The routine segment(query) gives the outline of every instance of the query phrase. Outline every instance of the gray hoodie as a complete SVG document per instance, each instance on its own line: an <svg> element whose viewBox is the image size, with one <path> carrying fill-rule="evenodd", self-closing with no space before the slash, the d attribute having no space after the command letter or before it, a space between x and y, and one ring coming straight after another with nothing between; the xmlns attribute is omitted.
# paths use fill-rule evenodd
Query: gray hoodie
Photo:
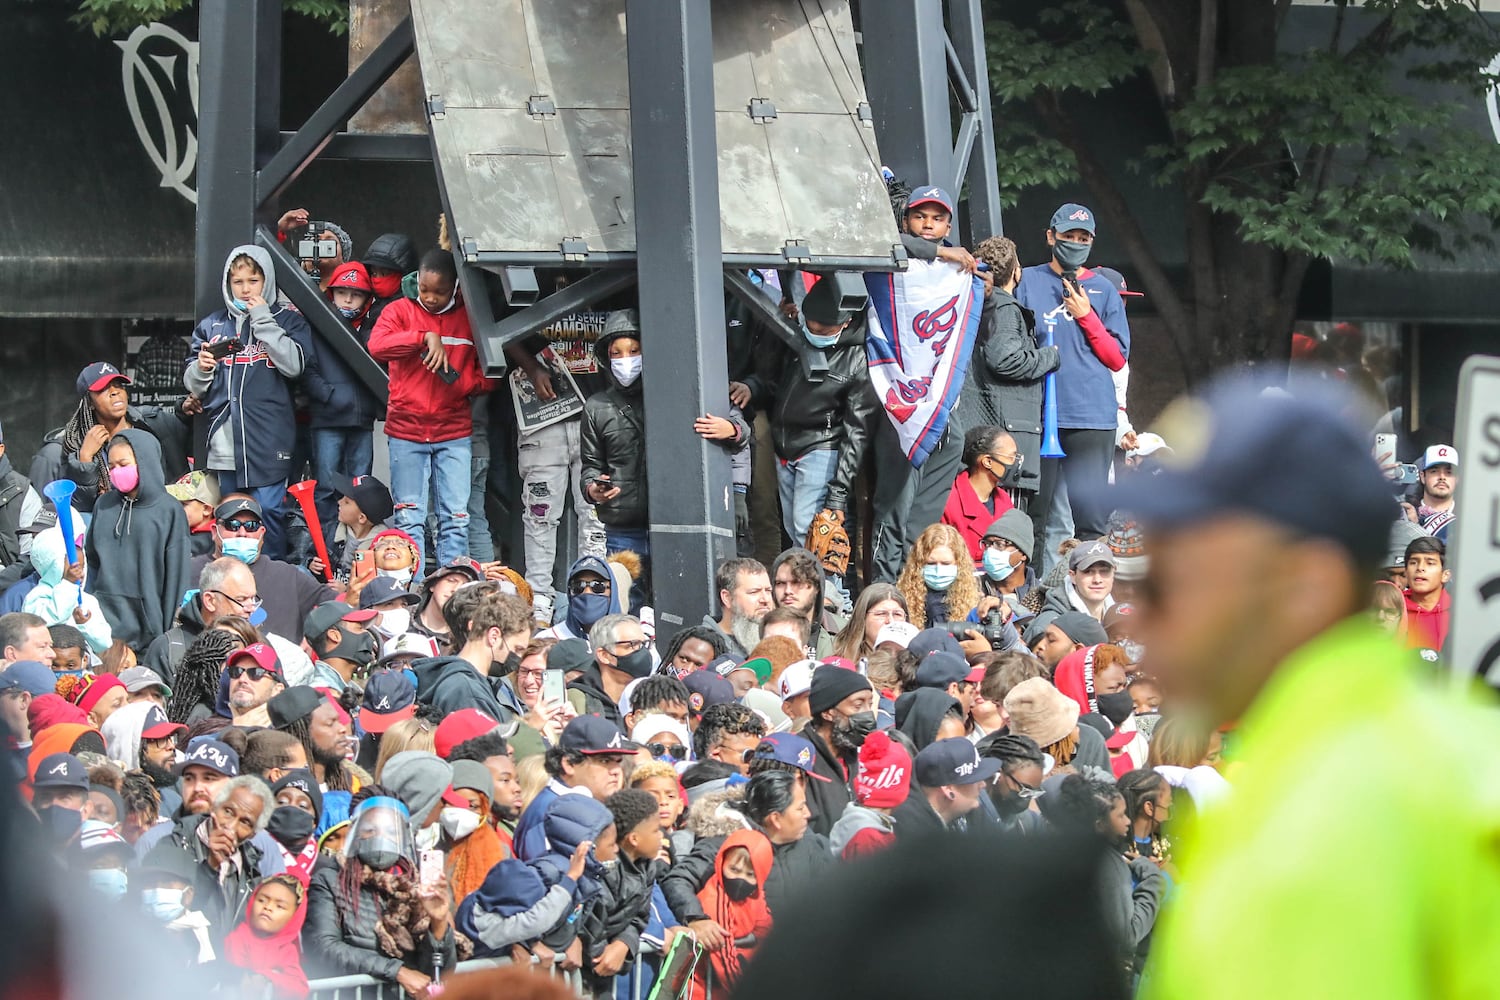
<svg viewBox="0 0 1500 1000"><path fill-rule="evenodd" d="M863 829L873 829L893 834L895 823L891 817L872 809L850 802L831 830L829 839L832 855L836 858L841 857L844 849L857 832Z"/></svg>

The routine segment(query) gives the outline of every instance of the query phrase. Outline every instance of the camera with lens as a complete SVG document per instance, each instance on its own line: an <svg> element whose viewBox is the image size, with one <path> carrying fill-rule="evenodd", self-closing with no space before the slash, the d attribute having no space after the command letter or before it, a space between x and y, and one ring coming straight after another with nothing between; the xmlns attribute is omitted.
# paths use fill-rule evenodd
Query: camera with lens
<svg viewBox="0 0 1500 1000"><path fill-rule="evenodd" d="M960 641L969 639L968 633L972 631L980 633L989 644L991 649L997 651L1003 648L1005 641L1006 625L1002 618L1000 610L997 608L986 614L978 624L967 621L951 621L945 624L950 634Z"/></svg>

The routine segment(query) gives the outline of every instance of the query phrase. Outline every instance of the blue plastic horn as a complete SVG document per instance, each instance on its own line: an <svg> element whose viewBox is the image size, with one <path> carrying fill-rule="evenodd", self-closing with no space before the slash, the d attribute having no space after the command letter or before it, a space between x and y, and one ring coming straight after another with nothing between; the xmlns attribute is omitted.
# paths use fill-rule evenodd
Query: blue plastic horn
<svg viewBox="0 0 1500 1000"><path fill-rule="evenodd" d="M44 495L54 503L59 527L62 533L69 565L77 564L78 559L77 547L72 520L71 500L77 488L77 483L65 479L49 482L43 488Z"/></svg>

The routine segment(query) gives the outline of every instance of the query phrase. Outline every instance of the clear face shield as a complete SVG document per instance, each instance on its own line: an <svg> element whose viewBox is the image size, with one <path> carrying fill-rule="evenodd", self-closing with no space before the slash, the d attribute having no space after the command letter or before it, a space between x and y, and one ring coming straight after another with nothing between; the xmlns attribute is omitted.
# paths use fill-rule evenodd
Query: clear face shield
<svg viewBox="0 0 1500 1000"><path fill-rule="evenodd" d="M356 811L344 842L344 858L356 858L365 866L385 871L403 861L410 868L414 868L416 855L407 808L399 800L388 797L374 797L363 802Z"/></svg>

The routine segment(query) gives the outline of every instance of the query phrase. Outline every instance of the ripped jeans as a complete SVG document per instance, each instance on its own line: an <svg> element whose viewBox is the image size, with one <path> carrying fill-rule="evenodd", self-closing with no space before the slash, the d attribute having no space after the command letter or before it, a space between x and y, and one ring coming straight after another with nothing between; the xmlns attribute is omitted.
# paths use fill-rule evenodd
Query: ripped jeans
<svg viewBox="0 0 1500 1000"><path fill-rule="evenodd" d="M525 578L536 594L551 594L554 590L553 574L557 551L557 535L569 489L578 521L578 557L585 555L605 556L606 532L582 491L580 430L581 419L567 419L533 431L520 433L518 441L518 470L521 480L521 516L524 536Z"/></svg>

